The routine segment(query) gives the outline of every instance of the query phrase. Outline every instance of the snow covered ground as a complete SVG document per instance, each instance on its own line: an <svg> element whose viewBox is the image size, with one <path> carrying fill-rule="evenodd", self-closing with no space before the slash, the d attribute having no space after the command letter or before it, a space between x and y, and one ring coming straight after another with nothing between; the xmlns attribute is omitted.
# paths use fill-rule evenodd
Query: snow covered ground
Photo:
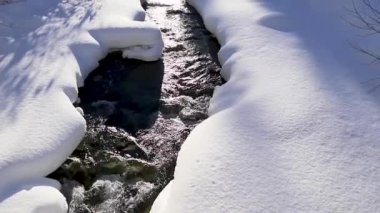
<svg viewBox="0 0 380 213"><path fill-rule="evenodd" d="M371 60L352 47L352 43L378 50L380 43L379 37L369 36L347 23L354 21L348 9L352 6L351 0L271 0L263 1L241 0L188 0L201 14L207 27L218 39L222 47L219 54L223 75L228 82L216 90L209 110L211 117L202 123L192 132L179 153L174 179L159 196L152 209L151 213L227 212L380 212L380 91L370 89L378 84L378 65L369 64Z"/></svg>
<svg viewBox="0 0 380 213"><path fill-rule="evenodd" d="M76 147L84 134L86 127L85 120L72 104L77 98L78 90L88 73L96 67L100 59L113 49L121 49L125 57L150 61L160 59L163 44L159 28L151 23L143 22L145 15L139 0L99 0L26 0L0 5L0 159L0 212L67 212L67 205L65 199L58 190L60 184L44 177L59 167Z"/></svg>

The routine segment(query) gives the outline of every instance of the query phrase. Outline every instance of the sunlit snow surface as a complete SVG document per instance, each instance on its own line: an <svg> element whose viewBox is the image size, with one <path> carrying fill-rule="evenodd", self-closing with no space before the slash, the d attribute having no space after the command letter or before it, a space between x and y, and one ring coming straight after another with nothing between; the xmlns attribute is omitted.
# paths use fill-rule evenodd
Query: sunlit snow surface
<svg viewBox="0 0 380 213"><path fill-rule="evenodd" d="M380 74L367 58L351 47L349 43L379 45L378 37L365 36L357 29L349 25L351 1L347 0L327 1L305 0L263 1L241 0L188 0L201 14L207 27L218 39L222 47L219 53L219 58L222 65L222 74L228 82L216 90L209 110L211 117L202 123L192 132L179 153L174 180L160 195L152 209L153 213L220 212L380 212L380 116L379 91L369 92L371 79L376 79Z"/></svg>
<svg viewBox="0 0 380 213"><path fill-rule="evenodd" d="M0 212L65 212L67 208L64 197L58 192L59 184L43 178L58 167L75 148L80 141L85 131L85 121L72 104L77 98L77 87L83 85L83 81L90 71L96 67L99 60L105 56L108 51L121 48L125 57L147 60L156 60L161 57L163 45L159 28L152 23L142 22L146 16L138 0L103 0L99 1L87 0L26 0L0 6L0 170Z"/></svg>

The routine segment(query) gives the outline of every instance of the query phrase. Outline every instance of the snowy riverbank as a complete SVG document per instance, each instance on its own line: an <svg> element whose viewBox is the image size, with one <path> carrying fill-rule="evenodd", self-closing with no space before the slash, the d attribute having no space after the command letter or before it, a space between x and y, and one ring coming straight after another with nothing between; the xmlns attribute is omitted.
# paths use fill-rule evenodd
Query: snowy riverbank
<svg viewBox="0 0 380 213"><path fill-rule="evenodd" d="M85 132L85 120L72 104L77 98L77 88L83 85L84 78L98 65L98 61L113 49L121 49L125 57L151 61L160 58L163 44L159 28L151 23L143 22L145 15L139 0L125 1L121 0L109 1L84 1L74 0L64 1L26 0L0 6L0 100L0 154L0 212L65 212L67 208L66 201L57 189L59 184L43 177L58 168L79 143Z"/></svg>
<svg viewBox="0 0 380 213"><path fill-rule="evenodd" d="M369 60L350 46L350 42L378 46L379 40L363 35L361 31L348 24L344 18L351 18L347 8L352 7L351 1L320 1L310 0L304 1L188 0L202 15L206 26L218 39L222 47L219 53L223 76L228 82L216 90L209 110L211 117L196 127L182 147L178 158L174 179L158 197L151 212L157 213L214 212L372 212L380 211L380 111L378 91L368 93L369 80L377 78L376 66L369 64Z"/></svg>

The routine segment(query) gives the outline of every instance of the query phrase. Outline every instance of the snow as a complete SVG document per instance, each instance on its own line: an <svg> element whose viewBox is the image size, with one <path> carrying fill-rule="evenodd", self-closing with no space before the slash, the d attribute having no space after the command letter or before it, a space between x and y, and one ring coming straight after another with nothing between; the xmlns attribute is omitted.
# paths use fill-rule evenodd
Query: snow
<svg viewBox="0 0 380 213"><path fill-rule="evenodd" d="M215 35L222 46L219 55L223 75L227 83L216 89L209 110L210 117L194 129L182 147L178 157L174 179L155 200L151 213L190 212L358 212L380 212L380 120L379 91L368 92L372 86L367 83L379 76L376 65L368 64L370 60L351 47L350 43L379 45L378 38L366 36L347 22L351 15L347 9L351 7L351 0L291 0L278 1L226 0L187 0L203 17L206 27Z"/></svg>
<svg viewBox="0 0 380 213"><path fill-rule="evenodd" d="M68 208L65 197L62 195L58 189L60 188L59 183L50 179L42 179L35 182L31 181L26 185L19 186L13 191L10 194L6 199L1 201L2 212L67 212L67 208Z"/></svg>
<svg viewBox="0 0 380 213"><path fill-rule="evenodd" d="M57 184L46 183L44 177L58 168L77 146L84 134L86 125L81 113L71 104L77 99L78 87L82 86L86 76L98 65L98 61L110 51L117 49L123 50L125 57L151 61L160 58L163 45L159 27L151 23L143 22L145 15L139 0L88 1L74 0L28 0L0 5L0 163L0 212L66 212L67 206L65 199L59 192Z"/></svg>

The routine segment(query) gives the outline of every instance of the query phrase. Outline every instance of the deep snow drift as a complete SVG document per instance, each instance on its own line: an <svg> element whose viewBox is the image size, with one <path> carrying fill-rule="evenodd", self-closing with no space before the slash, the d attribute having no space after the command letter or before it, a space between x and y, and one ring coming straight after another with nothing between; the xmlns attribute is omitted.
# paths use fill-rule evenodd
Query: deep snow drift
<svg viewBox="0 0 380 213"><path fill-rule="evenodd" d="M153 24L144 22L145 14L138 0L88 1L76 0L26 0L0 6L0 162L0 212L66 212L67 206L64 197L58 192L59 184L54 181L43 178L58 167L76 147L84 134L86 126L83 118L72 104L77 98L77 88L83 85L83 81L90 71L96 67L99 60L106 55L109 50L122 49L125 57L147 60L157 60L161 55L163 44L159 28Z"/></svg>
<svg viewBox="0 0 380 213"><path fill-rule="evenodd" d="M368 92L377 73L366 57L350 46L351 42L363 45L380 45L373 37L367 36L347 23L351 15L347 9L351 7L351 0L328 1L305 0L263 1L241 0L187 0L202 14L206 26L218 39L222 47L219 55L223 75L228 82L216 90L209 110L211 117L202 123L192 132L179 153L174 179L159 196L151 211L155 213L216 212L380 212L380 109L378 92Z"/></svg>

